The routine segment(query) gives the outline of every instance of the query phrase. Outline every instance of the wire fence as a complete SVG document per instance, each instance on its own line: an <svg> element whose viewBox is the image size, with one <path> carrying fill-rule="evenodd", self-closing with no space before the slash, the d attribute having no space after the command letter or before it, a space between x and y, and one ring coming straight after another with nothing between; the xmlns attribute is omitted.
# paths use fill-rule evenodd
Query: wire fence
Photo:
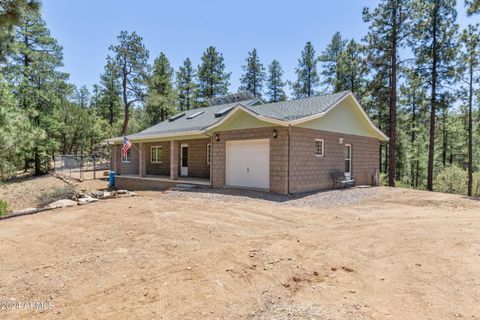
<svg viewBox="0 0 480 320"><path fill-rule="evenodd" d="M111 166L110 158L105 155L94 154L96 155L63 155L55 156L54 167L55 174L79 180L89 180L103 178L107 176Z"/></svg>

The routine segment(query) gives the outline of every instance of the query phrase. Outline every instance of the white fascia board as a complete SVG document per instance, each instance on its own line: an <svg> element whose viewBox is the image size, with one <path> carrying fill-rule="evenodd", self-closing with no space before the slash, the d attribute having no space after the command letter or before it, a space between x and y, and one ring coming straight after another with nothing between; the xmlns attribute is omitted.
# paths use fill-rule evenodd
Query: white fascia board
<svg viewBox="0 0 480 320"><path fill-rule="evenodd" d="M174 138L178 137L194 135L201 134L205 134L205 131L201 130L203 131L195 130L197 131L192 131L180 132L168 134L158 134L144 135L140 137L135 137L131 138L127 137L131 142L142 142L142 141L154 139L159 138L166 138L170 137ZM106 140L107 143L110 142L116 143L123 142L123 137L117 137L110 139Z"/></svg>

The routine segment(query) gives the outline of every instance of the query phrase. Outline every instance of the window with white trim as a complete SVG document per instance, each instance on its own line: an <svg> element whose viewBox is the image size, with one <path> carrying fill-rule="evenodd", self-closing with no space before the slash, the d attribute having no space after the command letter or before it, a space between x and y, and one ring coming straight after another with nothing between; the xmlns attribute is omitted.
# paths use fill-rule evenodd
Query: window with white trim
<svg viewBox="0 0 480 320"><path fill-rule="evenodd" d="M211 143L207 144L207 164L211 164L211 144L209 144Z"/></svg>
<svg viewBox="0 0 480 320"><path fill-rule="evenodd" d="M315 142L315 156L318 157L324 157L324 140L322 139L316 139Z"/></svg>
<svg viewBox="0 0 480 320"><path fill-rule="evenodd" d="M150 162L153 163L162 163L163 157L163 147L161 146L151 146L150 155Z"/></svg>
<svg viewBox="0 0 480 320"><path fill-rule="evenodd" d="M121 150L122 156L121 154L122 158L122 162L126 163L129 162L130 162L131 158L131 149L132 148L128 149L126 155L124 154L123 150Z"/></svg>

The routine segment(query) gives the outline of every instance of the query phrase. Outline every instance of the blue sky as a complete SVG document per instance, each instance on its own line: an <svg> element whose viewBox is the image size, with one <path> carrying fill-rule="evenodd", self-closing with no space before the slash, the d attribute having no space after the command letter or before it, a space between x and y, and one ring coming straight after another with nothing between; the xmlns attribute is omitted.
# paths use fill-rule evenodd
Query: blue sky
<svg viewBox="0 0 480 320"><path fill-rule="evenodd" d="M266 65L274 59L278 59L284 68L286 79L295 79L294 70L305 42L311 41L319 54L336 31L340 31L344 37L359 40L366 34L368 27L362 20L361 14L363 6L374 7L378 0L298 0L294 1L274 0L251 0L233 1L207 0L199 1L95 0L70 1L60 0L43 0L43 15L52 34L64 48L64 70L70 73L70 81L78 86L85 85L89 87L98 82L104 66L109 46L116 42L116 38L121 30L135 31L143 37L145 45L149 49L151 61L162 52L166 54L175 70L187 56L197 66L204 49L213 44L224 56L227 70L232 72L231 81L231 91L236 91L238 87L243 65L247 54L252 48L256 48L262 61ZM478 16L466 18L464 13L463 0L458 0L459 21L462 26L479 20Z"/></svg>

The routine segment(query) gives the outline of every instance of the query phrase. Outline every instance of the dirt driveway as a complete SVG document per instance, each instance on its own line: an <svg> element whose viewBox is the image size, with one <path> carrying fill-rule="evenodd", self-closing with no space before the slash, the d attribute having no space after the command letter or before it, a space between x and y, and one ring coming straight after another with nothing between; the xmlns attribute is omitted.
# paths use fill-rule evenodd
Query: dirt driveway
<svg viewBox="0 0 480 320"><path fill-rule="evenodd" d="M315 201L282 202L199 192L144 192L140 197L106 200L90 205L0 221L0 301L47 301L53 304L51 310L0 310L0 319L329 319L480 319L480 202L452 195L382 188L357 202L324 208Z"/></svg>

